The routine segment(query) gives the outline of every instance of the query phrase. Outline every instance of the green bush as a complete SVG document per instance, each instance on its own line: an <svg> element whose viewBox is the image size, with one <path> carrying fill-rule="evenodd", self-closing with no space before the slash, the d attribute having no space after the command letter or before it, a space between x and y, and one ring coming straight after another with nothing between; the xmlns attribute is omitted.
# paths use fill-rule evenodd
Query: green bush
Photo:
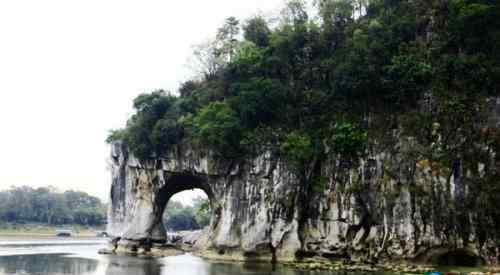
<svg viewBox="0 0 500 275"><path fill-rule="evenodd" d="M354 126L353 124L346 122L342 123L337 123L334 128L330 143L332 147L333 151L345 157L355 157L364 152L366 148L367 142L367 133Z"/></svg>
<svg viewBox="0 0 500 275"><path fill-rule="evenodd" d="M285 100L283 96L282 88L279 82L263 78L253 78L248 81L235 85L235 93L236 95L231 102L235 107L235 110L237 110L242 126L247 129L253 129L259 126L268 125L277 120L280 116L281 106Z"/></svg>
<svg viewBox="0 0 500 275"><path fill-rule="evenodd" d="M109 143L117 140L121 140L125 142L136 157L143 160L162 156L175 144L181 139L183 131L181 126L177 121L181 113L178 106L179 99L161 90L146 94L140 94L134 101L133 105L136 112L128 121L126 129L112 130L107 139Z"/></svg>
<svg viewBox="0 0 500 275"><path fill-rule="evenodd" d="M304 133L297 131L295 131L288 134L281 145L280 150L289 161L297 168L302 169L307 162L311 161L314 155L314 146L312 140L310 136Z"/></svg>
<svg viewBox="0 0 500 275"><path fill-rule="evenodd" d="M232 157L237 156L240 151L239 143L241 138L241 129L240 122L236 113L226 102L213 102L200 110L198 114L194 118L194 132L195 138L205 145L214 150L222 156L227 157Z"/></svg>

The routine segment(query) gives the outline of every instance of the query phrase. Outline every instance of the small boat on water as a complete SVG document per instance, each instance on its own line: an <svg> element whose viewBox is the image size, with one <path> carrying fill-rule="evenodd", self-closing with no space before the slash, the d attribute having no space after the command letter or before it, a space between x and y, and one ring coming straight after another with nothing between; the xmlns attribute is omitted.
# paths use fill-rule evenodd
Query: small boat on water
<svg viewBox="0 0 500 275"><path fill-rule="evenodd" d="M69 237L73 236L73 231L68 229L60 229L56 230L56 236L59 237Z"/></svg>

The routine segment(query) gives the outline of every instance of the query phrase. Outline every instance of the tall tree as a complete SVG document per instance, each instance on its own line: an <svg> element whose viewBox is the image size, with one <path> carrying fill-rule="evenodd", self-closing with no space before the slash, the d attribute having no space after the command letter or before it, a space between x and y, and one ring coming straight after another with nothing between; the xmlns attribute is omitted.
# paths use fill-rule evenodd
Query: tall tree
<svg viewBox="0 0 500 275"><path fill-rule="evenodd" d="M243 27L245 40L253 42L257 46L262 48L269 46L269 39L271 32L265 19L261 16L250 18Z"/></svg>
<svg viewBox="0 0 500 275"><path fill-rule="evenodd" d="M225 21L224 25L217 30L216 40L218 44L218 55L222 56L226 61L231 62L233 56L236 50L238 42L237 37L240 31L239 22L235 17L228 17Z"/></svg>

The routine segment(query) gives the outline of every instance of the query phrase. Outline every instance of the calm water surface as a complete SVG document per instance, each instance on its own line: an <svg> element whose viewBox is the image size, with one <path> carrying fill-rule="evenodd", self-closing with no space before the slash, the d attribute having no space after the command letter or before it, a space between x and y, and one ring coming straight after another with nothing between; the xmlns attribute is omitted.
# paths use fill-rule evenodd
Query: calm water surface
<svg viewBox="0 0 500 275"><path fill-rule="evenodd" d="M97 254L98 249L105 247L105 241L97 239L93 240L62 240L58 239L46 240L32 240L28 241L14 240L4 241L0 240L0 275L23 275L27 274L36 275L167 275L226 275L233 274L272 275L318 275L337 274L329 272L300 271L268 265L264 265L210 262L189 254L158 259L145 259L122 256L106 256Z"/></svg>

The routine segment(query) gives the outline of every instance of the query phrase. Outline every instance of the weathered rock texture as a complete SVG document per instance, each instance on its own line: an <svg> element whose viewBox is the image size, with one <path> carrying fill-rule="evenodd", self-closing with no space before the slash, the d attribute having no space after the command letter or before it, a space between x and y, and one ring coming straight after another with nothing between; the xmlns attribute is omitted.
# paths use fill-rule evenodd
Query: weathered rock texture
<svg viewBox="0 0 500 275"><path fill-rule="evenodd" d="M426 261L452 251L478 256L489 264L498 262L499 249L490 242L479 242L475 236L475 227L467 224L468 239L464 240L445 230L446 211L450 202L460 196L460 174L448 181L430 180L434 176L424 162L410 167L396 154L381 154L368 157L354 167L348 163L333 158L322 162L315 169L321 176L319 187L312 188L301 181L292 168L278 154L267 151L255 157L237 161L221 160L185 145L176 147L167 158L154 161L142 162L133 157L122 143L117 142L112 145L112 176L111 203L109 213L109 233L121 237L119 246L137 248L151 243L166 242L166 233L161 221L163 211L170 197L178 192L195 188L203 189L210 199L213 212L205 249L215 255L231 259L259 259L285 261L314 256L364 261L391 260L397 259ZM434 195L431 199L419 198L419 190L426 190Z"/></svg>

